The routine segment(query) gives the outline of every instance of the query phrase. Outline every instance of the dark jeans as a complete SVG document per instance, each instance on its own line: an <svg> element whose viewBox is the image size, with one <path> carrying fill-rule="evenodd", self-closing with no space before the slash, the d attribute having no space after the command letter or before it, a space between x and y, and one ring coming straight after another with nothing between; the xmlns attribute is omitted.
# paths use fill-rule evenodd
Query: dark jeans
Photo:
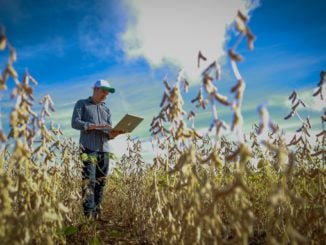
<svg viewBox="0 0 326 245"><path fill-rule="evenodd" d="M82 152L87 154L87 159L83 158L83 169L82 173L83 179L83 203L84 213L86 216L90 216L95 217L100 214L100 204L102 200L104 187L106 182L107 175L109 168L109 158L108 153L100 152L96 152L86 149Z"/></svg>

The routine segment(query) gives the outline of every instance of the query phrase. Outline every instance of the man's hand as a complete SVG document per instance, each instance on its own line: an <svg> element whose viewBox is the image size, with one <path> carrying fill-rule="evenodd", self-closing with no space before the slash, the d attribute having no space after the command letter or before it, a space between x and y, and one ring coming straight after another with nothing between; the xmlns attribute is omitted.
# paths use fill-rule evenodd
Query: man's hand
<svg viewBox="0 0 326 245"><path fill-rule="evenodd" d="M97 128L96 129L97 125L95 124L89 124L87 130L96 130Z"/></svg>
<svg viewBox="0 0 326 245"><path fill-rule="evenodd" d="M107 129L111 129L111 126L106 124L101 125L100 123L100 125L94 124L89 124L87 131L88 130L92 130Z"/></svg>
<svg viewBox="0 0 326 245"><path fill-rule="evenodd" d="M112 139L121 134L126 133L122 130L111 130L109 134L110 138Z"/></svg>

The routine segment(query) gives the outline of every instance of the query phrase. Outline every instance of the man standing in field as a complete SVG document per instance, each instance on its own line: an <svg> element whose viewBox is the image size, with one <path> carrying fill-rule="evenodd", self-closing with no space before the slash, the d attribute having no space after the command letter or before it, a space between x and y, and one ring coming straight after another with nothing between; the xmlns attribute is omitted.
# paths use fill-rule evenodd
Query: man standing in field
<svg viewBox="0 0 326 245"><path fill-rule="evenodd" d="M88 217L96 219L100 217L100 204L102 200L104 187L106 182L106 178L109 168L109 140L114 138L122 132L116 131L112 129L111 116L110 109L106 106L105 101L108 95L115 92L114 88L110 86L109 82L105 80L99 80L95 82L93 89L93 95L86 99L79 100L75 105L72 117L71 126L75 129L80 130L80 146L82 154L83 167L82 171L83 181L83 202L84 214Z"/></svg>

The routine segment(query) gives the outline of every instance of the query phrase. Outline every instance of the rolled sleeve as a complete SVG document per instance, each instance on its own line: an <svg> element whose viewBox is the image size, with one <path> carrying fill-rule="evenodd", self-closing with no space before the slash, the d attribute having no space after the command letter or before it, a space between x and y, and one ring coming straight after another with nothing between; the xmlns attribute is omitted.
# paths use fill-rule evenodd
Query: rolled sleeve
<svg viewBox="0 0 326 245"><path fill-rule="evenodd" d="M87 130L89 126L89 122L83 121L82 118L83 105L81 101L78 101L75 106L74 109L73 113L72 118L71 124L72 128L79 130Z"/></svg>

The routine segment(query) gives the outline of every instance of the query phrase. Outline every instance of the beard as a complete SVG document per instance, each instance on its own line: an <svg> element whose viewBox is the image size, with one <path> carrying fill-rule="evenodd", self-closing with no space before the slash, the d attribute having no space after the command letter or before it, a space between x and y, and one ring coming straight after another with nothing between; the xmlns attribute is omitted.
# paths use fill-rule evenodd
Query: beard
<svg viewBox="0 0 326 245"><path fill-rule="evenodd" d="M101 102L104 102L106 100L107 96L102 96L100 99Z"/></svg>

